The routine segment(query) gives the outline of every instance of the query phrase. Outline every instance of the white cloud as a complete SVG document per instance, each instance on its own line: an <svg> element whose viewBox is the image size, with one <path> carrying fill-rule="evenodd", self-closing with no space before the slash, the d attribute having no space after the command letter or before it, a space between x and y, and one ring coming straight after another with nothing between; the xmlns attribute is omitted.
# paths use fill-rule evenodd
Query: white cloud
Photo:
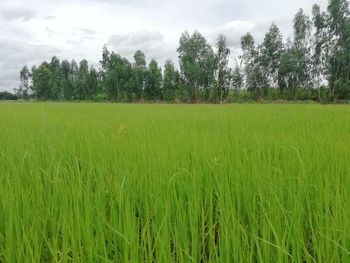
<svg viewBox="0 0 350 263"><path fill-rule="evenodd" d="M33 10L27 7L24 7L19 6L15 7L3 8L2 13L3 17L7 20L11 20L20 19L24 21L27 21L36 17L36 12Z"/></svg>
<svg viewBox="0 0 350 263"><path fill-rule="evenodd" d="M123 35L114 35L110 36L107 45L113 50L131 60L136 50L142 50L146 55L147 60L154 59L158 60L162 65L166 59L176 57L176 47L172 45L171 41L164 39L164 35L157 31L144 31L138 31Z"/></svg>
<svg viewBox="0 0 350 263"><path fill-rule="evenodd" d="M34 44L28 44L19 42L11 41L0 39L0 56L1 60L0 67L0 88L3 87L3 90L12 90L18 87L19 77L19 72L21 68L25 65L32 65L40 62L46 59L51 56L57 55L61 55L61 50L57 48L48 45Z"/></svg>
<svg viewBox="0 0 350 263"><path fill-rule="evenodd" d="M124 35L113 35L109 38L108 43L117 48L121 46L129 46L129 47L134 49L138 47L139 46L143 46L150 47L155 43L163 41L164 37L160 32L156 31L138 31L136 32L132 32L128 34Z"/></svg>

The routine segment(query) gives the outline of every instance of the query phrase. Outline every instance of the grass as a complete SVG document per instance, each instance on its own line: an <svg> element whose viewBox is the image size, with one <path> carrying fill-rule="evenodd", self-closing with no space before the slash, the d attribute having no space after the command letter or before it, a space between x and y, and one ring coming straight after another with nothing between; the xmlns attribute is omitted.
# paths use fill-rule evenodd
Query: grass
<svg viewBox="0 0 350 263"><path fill-rule="evenodd" d="M1 103L0 111L0 262L350 262L350 107L345 105L154 105L30 103Z"/></svg>

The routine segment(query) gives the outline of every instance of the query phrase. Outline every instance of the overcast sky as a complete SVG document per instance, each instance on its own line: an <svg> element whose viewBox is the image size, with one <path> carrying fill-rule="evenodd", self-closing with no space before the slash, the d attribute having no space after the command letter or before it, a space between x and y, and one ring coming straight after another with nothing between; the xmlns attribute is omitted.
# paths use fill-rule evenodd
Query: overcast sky
<svg viewBox="0 0 350 263"><path fill-rule="evenodd" d="M181 33L186 30L190 32L197 29L213 44L219 32L225 34L232 51L232 58L238 54L240 37L247 32L251 32L257 41L261 41L270 24L274 22L279 26L285 38L291 35L292 19L299 8L303 8L308 14L315 2L326 8L327 0L173 0L49 0L0 0L0 91L5 90L11 91L18 86L20 69L25 65L31 66L45 60L49 61L52 56L56 55L61 59L74 59L78 60L85 58L97 67L101 56L103 45L107 45L111 49L130 59L136 49L144 50L148 61L153 58L157 59L162 65L167 58L178 59L176 51Z"/></svg>

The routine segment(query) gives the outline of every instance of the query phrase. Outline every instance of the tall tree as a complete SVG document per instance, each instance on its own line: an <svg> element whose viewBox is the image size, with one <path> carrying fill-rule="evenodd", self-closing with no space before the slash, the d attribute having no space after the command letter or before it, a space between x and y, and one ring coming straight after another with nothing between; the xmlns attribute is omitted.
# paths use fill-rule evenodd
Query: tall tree
<svg viewBox="0 0 350 263"><path fill-rule="evenodd" d="M218 90L217 94L220 99L221 103L225 97L226 99L227 97L229 92L231 77L231 71L228 65L229 61L230 50L227 46L227 41L225 36L220 34L216 44L216 74Z"/></svg>
<svg viewBox="0 0 350 263"><path fill-rule="evenodd" d="M24 99L28 99L31 91L31 85L30 80L31 82L31 73L27 66L24 66L20 72L20 83L19 88L15 90L17 96Z"/></svg>
<svg viewBox="0 0 350 263"><path fill-rule="evenodd" d="M232 83L232 87L233 87L235 91L239 91L242 88L244 80L244 77L241 70L241 66L239 64L237 60L235 64L235 65L232 71L232 77L231 75Z"/></svg>
<svg viewBox="0 0 350 263"><path fill-rule="evenodd" d="M318 100L321 101L321 95L320 90L322 81L325 79L325 72L326 66L325 68L327 53L327 47L326 49L327 41L327 17L325 13L321 12L320 5L314 4L312 8L312 20L314 28L314 33L312 41L312 47L311 54L312 52L311 61L311 67L312 65L311 73L311 77L313 86L318 89Z"/></svg>
<svg viewBox="0 0 350 263"><path fill-rule="evenodd" d="M110 54L110 53L107 47L105 46L103 47L102 56L102 60L100 62L101 65L103 70L107 71L109 66Z"/></svg>
<svg viewBox="0 0 350 263"><path fill-rule="evenodd" d="M61 63L61 75L60 84L62 92L62 95L66 101L72 99L74 90L71 82L71 64L69 61L65 60L64 59Z"/></svg>
<svg viewBox="0 0 350 263"><path fill-rule="evenodd" d="M55 56L53 56L49 64L49 69L51 72L51 82L50 80L51 86L51 92L50 99L51 99L55 100L60 99L62 93L60 84L61 74L61 64L59 59Z"/></svg>
<svg viewBox="0 0 350 263"><path fill-rule="evenodd" d="M300 70L298 61L300 53L289 39L286 44L281 55L279 66L278 76L278 81L280 96L284 95L283 90L288 89L290 98L296 98L297 94L297 89L299 84L298 75Z"/></svg>
<svg viewBox="0 0 350 263"><path fill-rule="evenodd" d="M141 51L137 50L134 55L134 65L132 71L132 75L130 83L131 98L129 99L136 100L144 99L144 94L146 86L146 79L147 75L146 60L145 54Z"/></svg>
<svg viewBox="0 0 350 263"><path fill-rule="evenodd" d="M329 38L328 42L329 46L328 65L328 77L330 89L330 95L332 100L337 97L346 98L350 92L350 20L349 2L345 0L330 0L328 7L328 34Z"/></svg>
<svg viewBox="0 0 350 263"><path fill-rule="evenodd" d="M191 100L198 101L198 91L208 89L213 83L214 79L215 59L214 53L211 47L207 42L205 38L197 31L196 31L190 36L187 31L183 33L180 39L180 44L177 50L179 54L179 58L181 73L182 77L185 82L186 86L191 90Z"/></svg>
<svg viewBox="0 0 350 263"><path fill-rule="evenodd" d="M89 89L88 85L89 75L89 66L87 61L86 60L82 60L80 63L78 72L77 77L77 81L76 92L75 97L80 100L83 100L87 98L88 89Z"/></svg>
<svg viewBox="0 0 350 263"><path fill-rule="evenodd" d="M161 89L162 75L162 71L157 62L153 59L152 59L149 64L148 70L146 78L145 89L145 95L147 99L153 100L157 100L161 99Z"/></svg>
<svg viewBox="0 0 350 263"><path fill-rule="evenodd" d="M77 96L78 93L79 95L78 88L78 77L79 67L76 61L74 60L71 61L70 69L70 73L69 78L72 90L72 94L74 99L79 99Z"/></svg>
<svg viewBox="0 0 350 263"><path fill-rule="evenodd" d="M292 88L295 90L300 87L304 86L305 87L309 85L311 77L309 73L310 71L310 61L311 63L310 54L310 42L311 26L312 24L308 16L304 13L303 9L299 9L295 16L293 21L294 23L293 30L294 28L294 36L293 51L292 53L294 57L294 61L296 64L294 80L295 80L293 84L297 86ZM297 93L295 93L294 97L296 100Z"/></svg>
<svg viewBox="0 0 350 263"><path fill-rule="evenodd" d="M283 48L282 35L278 27L273 23L270 27L268 32L265 35L261 48L261 60L262 68L264 71L265 78L267 78L269 87L276 87L278 82L278 72L280 60L281 53Z"/></svg>
<svg viewBox="0 0 350 263"><path fill-rule="evenodd" d="M123 92L127 92L129 97L131 92L130 85L129 81L132 75L132 70L130 62L120 56L120 55L113 52L110 53L105 47L103 53L103 58L101 62L103 71L102 74L102 84L106 92L109 99L116 101L120 100Z"/></svg>
<svg viewBox="0 0 350 263"><path fill-rule="evenodd" d="M165 100L174 100L176 97L176 90L178 89L179 79L179 74L175 69L173 62L170 59L165 62L164 69L163 91L163 95Z"/></svg>
<svg viewBox="0 0 350 263"><path fill-rule="evenodd" d="M87 94L87 98L91 100L97 96L99 92L99 75L96 69L92 66L90 68L87 84L88 89Z"/></svg>
<svg viewBox="0 0 350 263"><path fill-rule="evenodd" d="M249 32L241 38L241 47L243 52L242 56L242 60L244 64L245 84L249 91L251 91L254 95L256 97L263 95L264 88L268 88L268 83L266 74L264 74L262 63L261 54L261 48L257 48L253 37Z"/></svg>
<svg viewBox="0 0 350 263"><path fill-rule="evenodd" d="M52 85L52 74L49 68L49 64L45 62L38 67L39 68L33 67L32 71L33 77L33 90L34 94L37 98L46 100L50 99L54 99L52 95L52 89L51 91Z"/></svg>

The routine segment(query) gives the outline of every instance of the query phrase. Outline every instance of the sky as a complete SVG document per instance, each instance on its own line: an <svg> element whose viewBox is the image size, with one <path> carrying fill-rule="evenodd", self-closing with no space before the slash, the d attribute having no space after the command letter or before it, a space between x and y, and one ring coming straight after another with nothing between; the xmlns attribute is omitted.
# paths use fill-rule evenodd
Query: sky
<svg viewBox="0 0 350 263"><path fill-rule="evenodd" d="M176 51L181 33L186 30L191 33L195 30L199 31L206 37L210 44L214 45L219 34L225 34L231 51L231 58L232 62L239 54L241 36L248 32L252 33L257 42L261 41L273 21L279 27L285 38L292 36L292 19L299 8L303 8L310 15L312 5L317 2L324 10L327 5L327 0L176 0L32 0L0 0L0 91L12 91L19 86L19 72L24 65L30 66L40 64L43 60L50 61L52 56L56 56L60 59L77 60L86 59L98 69L104 45L132 61L132 57L135 51L139 49L145 53L147 60L156 59L162 65L169 57L176 63L178 55Z"/></svg>

